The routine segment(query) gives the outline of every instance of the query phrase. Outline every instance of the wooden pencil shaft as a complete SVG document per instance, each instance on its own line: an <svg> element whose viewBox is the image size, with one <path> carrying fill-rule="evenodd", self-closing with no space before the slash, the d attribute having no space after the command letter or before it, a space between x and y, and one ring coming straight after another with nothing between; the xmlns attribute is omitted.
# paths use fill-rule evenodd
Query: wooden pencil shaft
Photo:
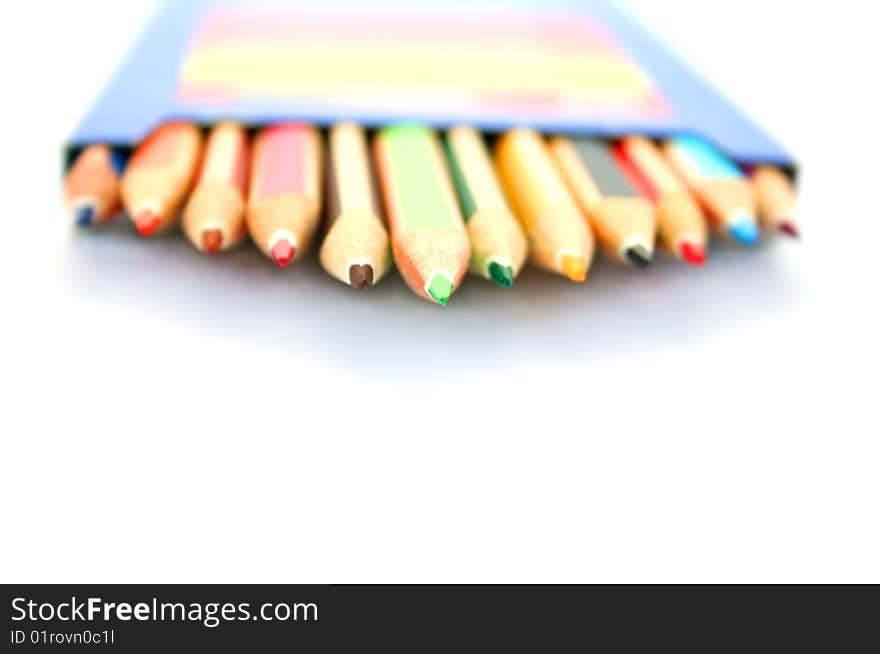
<svg viewBox="0 0 880 654"><path fill-rule="evenodd" d="M247 133L240 125L228 121L215 126L208 135L201 173L197 184L210 183L226 185L239 190L243 193L246 191L250 165L249 143Z"/></svg>
<svg viewBox="0 0 880 654"><path fill-rule="evenodd" d="M365 133L361 128L351 123L343 123L334 126L329 133L328 160L328 216L331 221L340 214L350 211L364 211L378 215L377 191L374 177L370 164Z"/></svg>

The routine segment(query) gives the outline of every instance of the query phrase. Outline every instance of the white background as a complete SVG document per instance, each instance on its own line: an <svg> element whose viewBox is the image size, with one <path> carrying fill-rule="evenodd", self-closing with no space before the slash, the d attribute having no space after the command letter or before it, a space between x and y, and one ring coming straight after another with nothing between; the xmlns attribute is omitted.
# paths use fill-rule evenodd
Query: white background
<svg viewBox="0 0 880 654"><path fill-rule="evenodd" d="M471 279L446 310L415 300L396 277L367 294L356 295L323 275L314 261L279 272L251 249L220 258L202 258L176 237L143 242L125 225L96 234L72 230L58 200L60 143L90 104L150 11L152 2L2 3L0 33L3 72L2 129L2 413L0 581L184 582L880 582L878 514L877 343L878 129L876 13L869 2L674 1L629 3L645 22L795 152L803 165L802 242L776 241L754 252L716 247L706 270L693 270L666 259L645 275L599 263L584 287L530 270L510 293Z"/></svg>

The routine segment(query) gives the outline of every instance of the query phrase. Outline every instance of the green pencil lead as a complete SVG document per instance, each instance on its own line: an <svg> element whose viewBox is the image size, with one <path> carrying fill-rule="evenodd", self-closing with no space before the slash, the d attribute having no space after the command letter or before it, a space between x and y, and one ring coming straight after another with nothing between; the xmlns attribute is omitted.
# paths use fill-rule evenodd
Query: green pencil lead
<svg viewBox="0 0 880 654"><path fill-rule="evenodd" d="M489 276L499 287L508 288L512 286L514 282L514 276L512 267L500 264L496 261L491 261L488 267Z"/></svg>
<svg viewBox="0 0 880 654"><path fill-rule="evenodd" d="M444 306L448 303L453 291L453 282L449 275L444 272L435 272L431 277L426 289L427 293L439 304Z"/></svg>

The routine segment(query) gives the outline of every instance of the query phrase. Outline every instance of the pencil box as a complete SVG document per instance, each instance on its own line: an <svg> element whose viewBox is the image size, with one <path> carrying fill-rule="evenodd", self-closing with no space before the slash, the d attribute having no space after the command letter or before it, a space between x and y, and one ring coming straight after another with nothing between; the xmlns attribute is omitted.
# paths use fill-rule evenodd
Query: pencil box
<svg viewBox="0 0 880 654"><path fill-rule="evenodd" d="M180 118L207 126L225 118L256 126L281 121L304 121L323 126L346 119L371 127L413 120L440 128L466 123L489 133L525 125L547 133L616 137L632 134L660 137L692 132L712 142L740 164L773 163L794 172L794 159L775 141L617 9L600 0L478 0L474 2L439 2L304 0L299 2L193 0L167 3L147 27L103 93L72 134L65 149L67 163L88 144L103 143L122 148L134 146L161 122Z"/></svg>

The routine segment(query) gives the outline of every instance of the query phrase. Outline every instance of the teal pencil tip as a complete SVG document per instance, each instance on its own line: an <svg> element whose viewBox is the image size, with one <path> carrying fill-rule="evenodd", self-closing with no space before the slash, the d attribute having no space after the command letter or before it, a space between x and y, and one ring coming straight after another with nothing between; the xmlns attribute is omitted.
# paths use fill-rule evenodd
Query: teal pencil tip
<svg viewBox="0 0 880 654"><path fill-rule="evenodd" d="M738 219L728 227L728 231L732 238L741 244L746 245L753 245L757 243L760 236L759 229L755 221L748 217Z"/></svg>
<svg viewBox="0 0 880 654"><path fill-rule="evenodd" d="M429 282L426 287L427 293L434 301L443 306L446 306L452 294L454 287L451 277L444 272L436 272L431 277Z"/></svg>
<svg viewBox="0 0 880 654"><path fill-rule="evenodd" d="M491 261L488 267L489 278L499 286L504 288L508 288L512 286L514 282L514 276L512 267L500 264L496 261Z"/></svg>

